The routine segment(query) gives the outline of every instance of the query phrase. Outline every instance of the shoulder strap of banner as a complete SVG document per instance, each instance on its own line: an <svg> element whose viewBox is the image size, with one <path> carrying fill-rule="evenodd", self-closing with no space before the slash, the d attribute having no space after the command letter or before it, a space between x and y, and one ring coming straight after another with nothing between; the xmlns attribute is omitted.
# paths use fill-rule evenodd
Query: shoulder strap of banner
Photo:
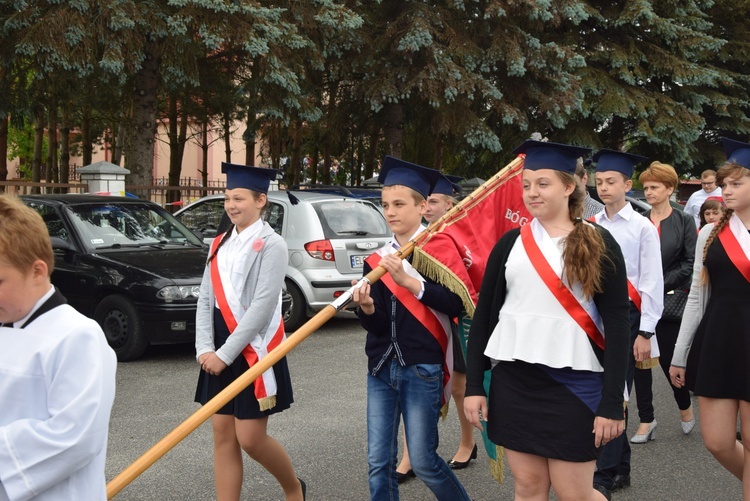
<svg viewBox="0 0 750 501"><path fill-rule="evenodd" d="M530 225L527 224L521 227L520 235L525 249L533 266L545 284L566 311L579 325L599 348L604 349L604 337L591 317L568 288L561 281L539 248L533 235Z"/></svg>
<svg viewBox="0 0 750 501"><path fill-rule="evenodd" d="M433 312L416 298L410 291L396 284L390 274L387 273L382 276L380 280L388 289L406 308L432 335L439 344L444 355L443 372L444 385L447 385L452 373L452 368L446 367L445 359L448 343L448 337L450 333L446 333L442 325ZM376 268L382 257L377 252L370 255L366 260L372 269Z"/></svg>
<svg viewBox="0 0 750 501"><path fill-rule="evenodd" d="M216 300L223 318L228 328L230 334L234 331L238 324L232 312L227 300L221 279L218 266L218 256L215 256L213 260L210 262L211 282ZM215 238L211 246L211 255L214 254L223 236L223 233Z"/></svg>
<svg viewBox="0 0 750 501"><path fill-rule="evenodd" d="M744 250L740 244L737 238L731 230L729 224L726 224L719 233L718 237L728 256L734 265L749 283L750 281L750 262Z"/></svg>

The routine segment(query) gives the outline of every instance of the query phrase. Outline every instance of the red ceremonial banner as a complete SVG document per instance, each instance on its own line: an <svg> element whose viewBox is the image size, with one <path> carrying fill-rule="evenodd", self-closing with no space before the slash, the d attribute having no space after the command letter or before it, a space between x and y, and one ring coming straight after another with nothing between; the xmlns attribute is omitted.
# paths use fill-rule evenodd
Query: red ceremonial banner
<svg viewBox="0 0 750 501"><path fill-rule="evenodd" d="M532 219L523 203L521 177L524 162L520 162L485 186L483 193L469 195L472 199L467 203L463 200L461 209L444 222L436 232L417 237L413 265L421 273L439 282L461 297L468 316L473 315L488 256L501 236L510 229L519 227Z"/></svg>

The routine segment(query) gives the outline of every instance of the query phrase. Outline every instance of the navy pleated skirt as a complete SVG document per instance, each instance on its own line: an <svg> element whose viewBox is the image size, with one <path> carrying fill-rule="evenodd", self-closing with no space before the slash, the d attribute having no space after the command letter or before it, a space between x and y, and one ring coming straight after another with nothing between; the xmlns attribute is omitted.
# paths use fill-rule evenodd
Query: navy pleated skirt
<svg viewBox="0 0 750 501"><path fill-rule="evenodd" d="M238 419L255 419L277 413L289 408L293 400L293 394L290 374L288 368L286 357L284 357L273 366L277 386L276 405L269 410L261 411L259 404L254 393L255 383L251 384L217 412L216 414L233 415ZM211 375L202 370L200 372L195 397L195 401L203 405L225 388L241 375L250 368L242 353L222 373L217 376ZM213 317L215 346L217 350L225 343L230 334L219 309L215 309Z"/></svg>

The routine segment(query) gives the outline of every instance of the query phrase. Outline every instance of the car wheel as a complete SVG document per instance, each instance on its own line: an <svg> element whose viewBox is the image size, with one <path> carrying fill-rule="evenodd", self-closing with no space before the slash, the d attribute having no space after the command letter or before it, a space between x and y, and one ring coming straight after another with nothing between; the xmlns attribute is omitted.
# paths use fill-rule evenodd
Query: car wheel
<svg viewBox="0 0 750 501"><path fill-rule="evenodd" d="M291 303L288 308L283 314L285 332L290 333L295 331L306 322L307 318L306 312L307 306L304 296L298 287L287 279L286 284L286 289L291 299Z"/></svg>
<svg viewBox="0 0 750 501"><path fill-rule="evenodd" d="M108 343L115 352L119 361L134 360L141 356L148 346L149 342L144 333L140 317L132 301L121 295L106 296L97 306L94 315L95 320L99 323L103 330Z"/></svg>

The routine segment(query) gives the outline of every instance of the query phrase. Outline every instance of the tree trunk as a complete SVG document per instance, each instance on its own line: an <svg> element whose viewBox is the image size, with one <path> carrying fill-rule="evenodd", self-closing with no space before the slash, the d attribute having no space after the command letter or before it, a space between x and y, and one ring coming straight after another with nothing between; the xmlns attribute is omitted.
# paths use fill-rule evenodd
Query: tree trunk
<svg viewBox="0 0 750 501"><path fill-rule="evenodd" d="M112 154L111 161L113 164L120 165L122 158L123 151L124 147L124 141L126 137L125 128L124 123L118 123L115 128L116 133L113 134L114 142L112 146Z"/></svg>
<svg viewBox="0 0 750 501"><path fill-rule="evenodd" d="M57 98L53 95L50 100L50 106L48 112L48 152L47 161L46 182L59 182L58 163L57 159L58 147L58 132L57 128L58 124L57 115Z"/></svg>
<svg viewBox="0 0 750 501"><path fill-rule="evenodd" d="M34 150L32 164L32 182L37 183L41 182L42 166L42 161L44 138L45 117L43 108L40 108L37 113L35 123ZM32 187L32 193L40 193L40 187Z"/></svg>
<svg viewBox="0 0 750 501"><path fill-rule="evenodd" d="M376 158L378 145L380 134L380 129L379 120L375 117L370 135L368 148L365 161L365 171L364 175L366 181L374 176L374 169L376 165Z"/></svg>
<svg viewBox="0 0 750 501"><path fill-rule="evenodd" d="M300 168L302 159L301 152L302 137L303 123L300 119L294 121L290 128L292 135L292 141L291 156L289 172L286 173L285 178L289 185L293 185L300 184Z"/></svg>
<svg viewBox="0 0 750 501"><path fill-rule="evenodd" d="M361 186L362 178L362 165L364 157L364 146L363 135L360 127L360 132L358 136L356 150L356 165L353 171L352 186Z"/></svg>
<svg viewBox="0 0 750 501"><path fill-rule="evenodd" d="M60 145L60 183L69 183L70 165L70 126L69 122L70 118L70 103L66 101L63 105L61 112L61 121L60 128L61 132ZM60 190L60 192L67 193L69 189L65 188Z"/></svg>
<svg viewBox="0 0 750 501"><path fill-rule="evenodd" d="M202 141L201 145L202 153L202 169L201 173L202 179L202 186L207 187L208 183L208 153L209 149L208 136L208 119L207 115L204 119L202 126Z"/></svg>
<svg viewBox="0 0 750 501"><path fill-rule="evenodd" d="M91 136L91 113L92 109L89 103L84 103L84 106L82 114L81 131L82 139L82 166L87 166L92 163L93 153L93 140Z"/></svg>
<svg viewBox="0 0 750 501"><path fill-rule="evenodd" d="M231 157L232 153L231 148L231 121L228 113L223 114L223 133L225 144L225 154L226 162L231 164Z"/></svg>
<svg viewBox="0 0 750 501"><path fill-rule="evenodd" d="M147 186L153 185L154 157L154 146L157 128L156 117L158 106L158 94L160 83L161 42L148 42L145 47L145 58L135 78L135 91L133 95L133 113L132 122L125 143L126 166L130 171L127 181L128 185ZM134 190L134 194L142 198L149 199L149 190L142 188Z"/></svg>
<svg viewBox="0 0 750 501"><path fill-rule="evenodd" d="M404 119L404 112L402 104L388 104L384 110L384 132L386 143L386 150L390 156L401 158L403 149Z"/></svg>
<svg viewBox="0 0 750 501"><path fill-rule="evenodd" d="M330 151L330 146L329 142L325 142L323 148L323 170L320 174L320 179L321 183L326 185L331 184L331 165L332 161Z"/></svg>
<svg viewBox="0 0 750 501"><path fill-rule="evenodd" d="M9 114L6 114L0 121L0 181L6 181L8 177L7 163L8 145ZM0 194L5 191L5 187L0 187Z"/></svg>
<svg viewBox="0 0 750 501"><path fill-rule="evenodd" d="M169 148L170 156L169 161L168 186L178 186L180 181L181 161L178 115L178 106L176 94L171 93L168 97L168 117L169 121L168 130ZM170 190L166 194L167 203L172 203L179 200L179 192Z"/></svg>
<svg viewBox="0 0 750 501"><path fill-rule="evenodd" d="M444 143L443 139L440 137L436 137L435 141L434 160L432 167L437 170L442 170L442 162Z"/></svg>
<svg viewBox="0 0 750 501"><path fill-rule="evenodd" d="M312 156L309 167L310 171L309 175L310 179L310 184L315 185L318 181L318 172L319 154L319 150L320 149L316 148Z"/></svg>
<svg viewBox="0 0 750 501"><path fill-rule="evenodd" d="M257 127L256 116L252 106L253 105L248 106L246 129L244 136L244 141L246 146L245 161L245 165L255 166L255 154Z"/></svg>

